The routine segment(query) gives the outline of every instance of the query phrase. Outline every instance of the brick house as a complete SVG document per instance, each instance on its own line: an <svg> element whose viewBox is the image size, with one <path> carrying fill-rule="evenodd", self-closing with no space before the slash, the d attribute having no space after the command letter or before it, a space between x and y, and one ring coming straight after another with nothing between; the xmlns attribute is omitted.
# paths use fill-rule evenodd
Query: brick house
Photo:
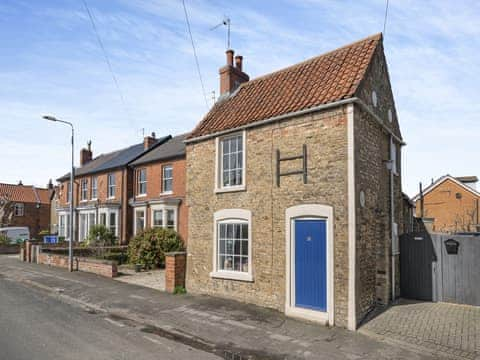
<svg viewBox="0 0 480 360"><path fill-rule="evenodd" d="M4 227L25 226L29 228L31 238L39 238L39 233L43 230L49 230L50 226L50 203L54 190L50 183L46 188L40 188L30 185L23 185L20 181L19 185L0 183L0 227Z"/></svg>
<svg viewBox="0 0 480 360"><path fill-rule="evenodd" d="M382 43L382 35L378 34L295 65L252 80L243 72L241 58L228 49L226 65L220 69L220 98L187 139L187 201L189 209L187 270L186 283L187 291L231 298L284 311L288 315L353 329L379 303L386 304L399 294L398 229L403 229L400 152L402 141Z"/></svg>
<svg viewBox="0 0 480 360"><path fill-rule="evenodd" d="M478 180L477 176L454 177L449 175L445 175L436 180L421 193L417 194L413 199L415 203L416 212L416 216L420 218L428 218L431 223L431 230L435 232L457 233L458 232L480 232L480 215L479 211L480 197L480 193L476 189L476 184Z"/></svg>
<svg viewBox="0 0 480 360"><path fill-rule="evenodd" d="M134 234L146 227L163 227L175 229L186 243L187 237L187 225L188 215L185 200L185 174L186 168L184 139L185 141L187 134L176 136L130 163L130 167L133 171L134 177L134 187L132 196L129 200L129 205L133 208L132 221Z"/></svg>
<svg viewBox="0 0 480 360"><path fill-rule="evenodd" d="M90 145L80 151L80 167L75 170L75 180L73 188L73 199L75 210L75 219L74 227L76 240L83 241L88 235L90 227L95 224L102 224L110 228L119 239L121 243L126 243L132 234L131 220L133 213L128 203L133 194L133 185L134 181L133 170L127 165L135 160L169 140L171 135L157 139L153 132L151 136L146 136L143 142L109 153L100 155L94 158ZM70 213L70 173L56 180L60 183L57 206L58 219L57 223L59 235L69 241Z"/></svg>

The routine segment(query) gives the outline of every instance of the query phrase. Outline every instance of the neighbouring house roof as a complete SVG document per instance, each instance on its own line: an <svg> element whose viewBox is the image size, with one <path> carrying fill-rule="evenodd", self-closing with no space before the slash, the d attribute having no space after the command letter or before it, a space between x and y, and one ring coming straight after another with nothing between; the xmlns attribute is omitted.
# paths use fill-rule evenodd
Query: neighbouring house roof
<svg viewBox="0 0 480 360"><path fill-rule="evenodd" d="M241 84L233 94L217 102L192 132L188 139L195 138L235 128L273 117L295 112L353 97L367 70L377 46L382 40L382 34L377 34L367 38L297 64Z"/></svg>
<svg viewBox="0 0 480 360"><path fill-rule="evenodd" d="M171 136L169 135L157 139L154 145L145 151L143 142L110 153L102 154L96 157L83 166L75 169L75 175L76 177L89 174L101 172L125 166L143 154L147 153L171 138ZM69 179L71 173L68 173L56 180L58 181L64 181Z"/></svg>
<svg viewBox="0 0 480 360"><path fill-rule="evenodd" d="M476 176L464 176L460 177L456 177L457 180L463 183L474 183L478 182L478 177Z"/></svg>
<svg viewBox="0 0 480 360"><path fill-rule="evenodd" d="M37 188L31 185L22 185L12 184L0 183L0 198L9 201L16 202L31 203L50 204L50 193L48 189L41 188Z"/></svg>
<svg viewBox="0 0 480 360"><path fill-rule="evenodd" d="M172 138L159 146L143 155L134 161L129 164L133 166L159 161L185 156L185 149L186 147L184 142L189 134L183 134L172 137Z"/></svg>
<svg viewBox="0 0 480 360"><path fill-rule="evenodd" d="M447 175L441 177L435 181L426 188L423 191L423 196L430 192L445 181L450 180L457 184L459 186L477 196L480 197L480 193L479 192L460 181L457 178L447 174ZM418 194L411 199L414 201L416 201L420 199L421 194L420 193Z"/></svg>

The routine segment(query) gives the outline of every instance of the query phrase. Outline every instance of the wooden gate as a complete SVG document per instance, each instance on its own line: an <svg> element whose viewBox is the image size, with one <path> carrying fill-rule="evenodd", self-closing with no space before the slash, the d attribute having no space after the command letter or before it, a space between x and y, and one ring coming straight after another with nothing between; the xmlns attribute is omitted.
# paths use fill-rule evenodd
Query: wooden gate
<svg viewBox="0 0 480 360"><path fill-rule="evenodd" d="M422 232L402 235L400 240L401 252L400 256L401 276L401 293L403 297L421 300L450 302L480 306L480 236L465 236L442 234L431 234L427 232ZM458 243L457 253L451 253L454 249ZM451 246L447 250L447 245Z"/></svg>

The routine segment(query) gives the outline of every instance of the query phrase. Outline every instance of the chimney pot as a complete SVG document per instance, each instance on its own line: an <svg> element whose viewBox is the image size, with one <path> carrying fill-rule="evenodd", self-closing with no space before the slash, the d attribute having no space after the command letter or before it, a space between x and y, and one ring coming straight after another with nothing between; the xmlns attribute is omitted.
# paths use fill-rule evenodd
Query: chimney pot
<svg viewBox="0 0 480 360"><path fill-rule="evenodd" d="M227 63L228 66L233 66L233 63L234 51L230 49L226 51L226 55Z"/></svg>
<svg viewBox="0 0 480 360"><path fill-rule="evenodd" d="M235 65L236 69L239 69L237 70L242 71L242 64L243 56L238 55L236 56L235 57Z"/></svg>
<svg viewBox="0 0 480 360"><path fill-rule="evenodd" d="M155 137L155 133L152 133L151 136L145 136L144 141L144 150L146 150L152 146L156 141Z"/></svg>
<svg viewBox="0 0 480 360"><path fill-rule="evenodd" d="M156 137L156 136L155 132L152 132L151 135L151 137L155 139Z"/></svg>

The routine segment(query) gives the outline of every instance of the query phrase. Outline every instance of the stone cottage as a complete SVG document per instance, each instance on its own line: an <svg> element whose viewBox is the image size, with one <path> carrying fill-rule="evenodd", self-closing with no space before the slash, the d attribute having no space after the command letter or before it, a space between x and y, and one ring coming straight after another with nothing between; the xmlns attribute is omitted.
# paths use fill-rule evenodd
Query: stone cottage
<svg viewBox="0 0 480 360"><path fill-rule="evenodd" d="M382 43L382 35L378 34L292 66L251 80L243 70L243 58L228 49L226 65L220 69L220 98L187 139L187 200L189 208L187 271L187 291L230 298L280 310L291 316L354 329L370 310L398 296L398 228L402 229L400 149L403 145Z"/></svg>

